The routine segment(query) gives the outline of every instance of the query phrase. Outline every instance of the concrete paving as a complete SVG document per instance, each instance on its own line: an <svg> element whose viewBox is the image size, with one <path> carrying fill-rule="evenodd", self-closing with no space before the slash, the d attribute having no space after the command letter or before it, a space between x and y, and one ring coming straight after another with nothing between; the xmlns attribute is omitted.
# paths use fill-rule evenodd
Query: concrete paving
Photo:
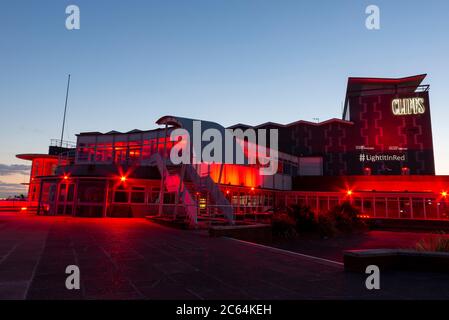
<svg viewBox="0 0 449 320"><path fill-rule="evenodd" d="M42 217L3 213L0 217L0 299L437 299L449 299L449 274L411 273L386 273L381 275L381 290L370 291L365 288L365 276L345 273L341 263L319 259L224 238L210 238L203 232L177 230L163 227L142 219L95 219L64 217ZM81 274L81 290L66 290L66 267L73 264L79 266Z"/></svg>

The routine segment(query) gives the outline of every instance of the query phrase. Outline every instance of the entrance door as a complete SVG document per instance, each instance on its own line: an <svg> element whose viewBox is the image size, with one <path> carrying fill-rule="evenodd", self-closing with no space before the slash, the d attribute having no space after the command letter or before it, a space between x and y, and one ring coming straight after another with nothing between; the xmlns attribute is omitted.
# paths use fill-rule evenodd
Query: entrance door
<svg viewBox="0 0 449 320"><path fill-rule="evenodd" d="M61 183L59 186L58 198L57 213L59 215L71 215L73 214L74 194L75 184L73 183Z"/></svg>

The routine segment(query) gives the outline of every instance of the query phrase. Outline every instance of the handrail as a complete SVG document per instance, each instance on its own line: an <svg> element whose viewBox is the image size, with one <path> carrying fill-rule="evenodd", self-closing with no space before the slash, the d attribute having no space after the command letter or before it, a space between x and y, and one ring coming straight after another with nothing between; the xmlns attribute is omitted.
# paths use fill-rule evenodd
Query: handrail
<svg viewBox="0 0 449 320"><path fill-rule="evenodd" d="M159 153L154 153L150 158L150 163L155 163L158 169L165 184L167 184L167 178L170 177L166 164ZM195 204L195 200L186 188L182 181L177 182L182 184L180 196L184 199L183 204L186 208L190 204ZM197 223L197 210L189 210L187 216L190 224L194 227ZM162 203L158 205L163 205Z"/></svg>
<svg viewBox="0 0 449 320"><path fill-rule="evenodd" d="M70 148L68 149L76 148L76 143L71 141L56 139L51 139L50 142L50 146L55 147Z"/></svg>
<svg viewBox="0 0 449 320"><path fill-rule="evenodd" d="M208 176L201 177L196 170L192 165L186 165L186 172L189 176L193 183L199 186L203 186L209 191L210 195L215 203L224 207L222 211L230 223L233 223L234 220L233 215L233 210L226 210L230 207L232 207L228 200L223 194L221 190L215 182Z"/></svg>

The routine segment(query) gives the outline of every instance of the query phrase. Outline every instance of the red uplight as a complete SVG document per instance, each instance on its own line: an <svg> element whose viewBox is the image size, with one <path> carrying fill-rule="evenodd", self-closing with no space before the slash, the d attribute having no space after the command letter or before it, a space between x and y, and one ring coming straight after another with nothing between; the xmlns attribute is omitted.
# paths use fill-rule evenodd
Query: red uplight
<svg viewBox="0 0 449 320"><path fill-rule="evenodd" d="M125 177L127 176L121 176L120 180L121 182L125 182L127 178Z"/></svg>
<svg viewBox="0 0 449 320"><path fill-rule="evenodd" d="M68 176L66 175L64 175L63 179L66 180L68 180Z"/></svg>
<svg viewBox="0 0 449 320"><path fill-rule="evenodd" d="M253 187L251 187L251 191L254 191L255 188Z"/></svg>
<svg viewBox="0 0 449 320"><path fill-rule="evenodd" d="M443 198L447 197L448 194L447 191L442 191L441 193L442 197L445 197Z"/></svg>
<svg viewBox="0 0 449 320"><path fill-rule="evenodd" d="M349 196L351 196L353 194L352 190L347 190L346 194Z"/></svg>
<svg viewBox="0 0 449 320"><path fill-rule="evenodd" d="M229 194L231 192L228 190L226 190L226 194Z"/></svg>

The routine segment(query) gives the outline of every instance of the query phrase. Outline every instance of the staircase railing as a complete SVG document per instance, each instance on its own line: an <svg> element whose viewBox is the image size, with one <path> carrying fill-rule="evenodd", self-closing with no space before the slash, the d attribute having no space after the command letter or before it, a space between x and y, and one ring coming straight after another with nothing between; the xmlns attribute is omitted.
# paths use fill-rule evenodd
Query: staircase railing
<svg viewBox="0 0 449 320"><path fill-rule="evenodd" d="M189 192L181 180L179 176L179 172L172 175L169 172L165 163L160 154L156 153L151 156L150 161L150 165L156 165L159 171L164 182L164 187L170 192L177 192L182 203L184 205L187 218L187 220L190 226L197 226L197 204L194 198Z"/></svg>
<svg viewBox="0 0 449 320"><path fill-rule="evenodd" d="M217 207L222 212L229 223L234 224L234 219L233 208L229 201L224 195L218 185L209 176L205 176L201 177L196 170L193 165L186 165L186 173L194 185L200 188L204 187L208 191L210 196Z"/></svg>

